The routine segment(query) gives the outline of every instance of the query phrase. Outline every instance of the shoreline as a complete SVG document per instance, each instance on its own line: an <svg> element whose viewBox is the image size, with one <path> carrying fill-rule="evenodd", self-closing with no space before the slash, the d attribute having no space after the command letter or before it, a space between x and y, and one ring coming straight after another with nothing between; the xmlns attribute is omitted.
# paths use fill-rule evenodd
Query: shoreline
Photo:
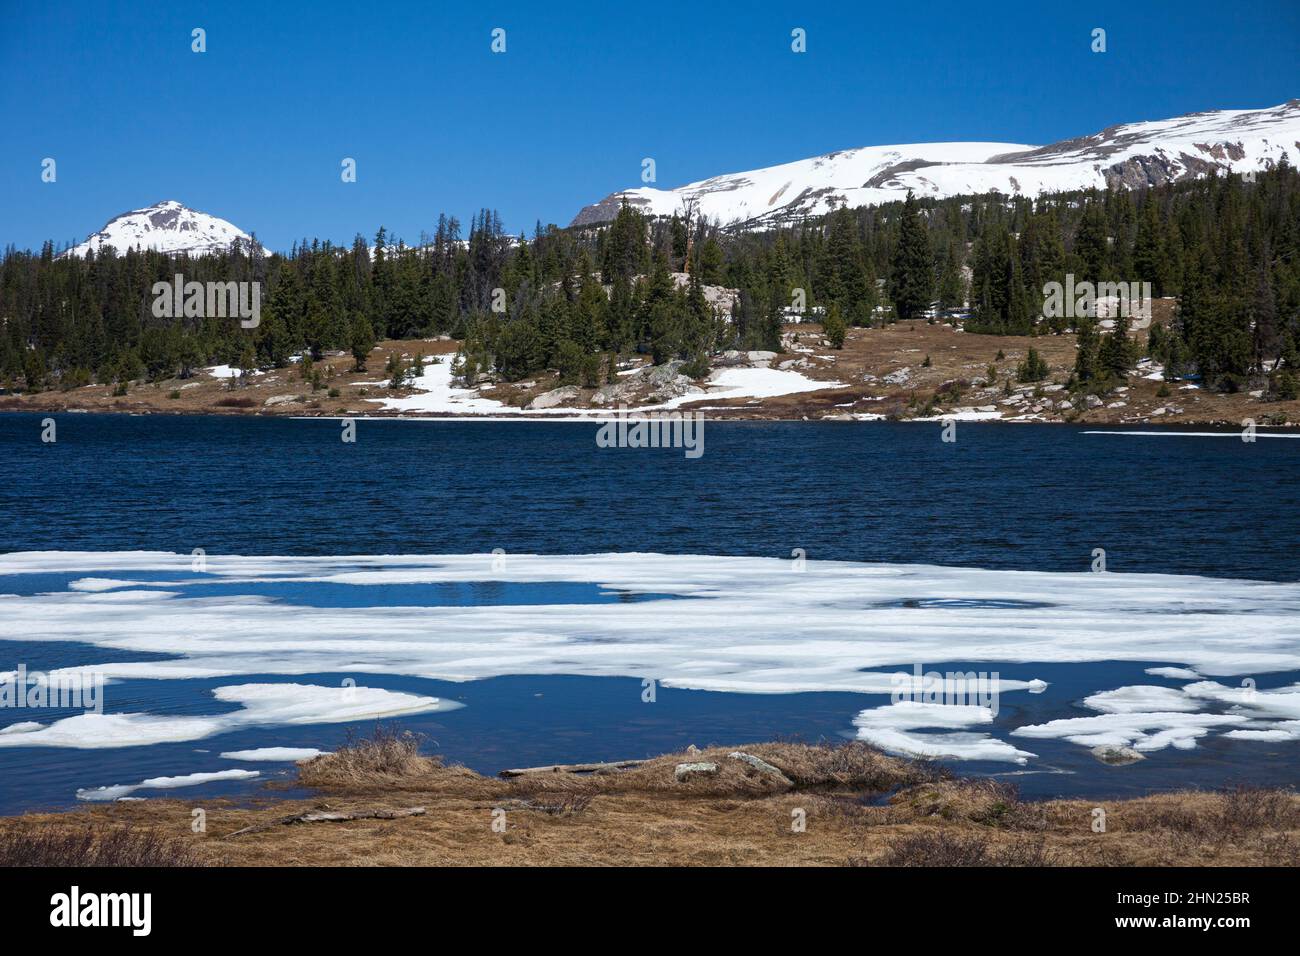
<svg viewBox="0 0 1300 956"><path fill-rule="evenodd" d="M637 761L503 771L493 778L419 754L415 737L381 729L375 737L299 763L297 781L268 783L256 796L239 800L167 797L0 817L0 852L12 866L27 846L28 865L54 865L48 857L63 841L81 847L147 841L162 865L220 866L419 865L538 865L1131 866L1202 865L1293 866L1300 862L1300 796L1289 790L1242 788L1216 792L1185 790L1117 800L1065 799L1022 801L1013 785L950 774L930 762L889 756L861 743L813 744L770 743L698 748ZM306 799L276 799L273 790L291 786L315 791Z"/></svg>
<svg viewBox="0 0 1300 956"><path fill-rule="evenodd" d="M787 325L780 352L727 353L717 357L709 379L690 380L673 365L650 366L645 356L632 356L605 385L565 385L554 371L509 383L485 375L473 386L456 385L450 366L460 346L454 339L387 340L377 345L359 372L351 354L328 353L307 370L293 363L232 379L229 365L197 370L190 378L132 383L124 389L103 383L59 391L0 395L0 412L60 414L154 414L423 421L603 421L620 414L674 413L704 416L706 421L965 422L1072 424L1092 427L1189 426L1240 431L1249 420L1259 429L1300 429L1300 399L1274 402L1261 390L1228 394L1204 389L1193 380L1164 381L1161 368L1144 358L1126 379L1114 381L1096 393L1071 392L1068 386L1077 348L1073 334L1026 336L983 335L917 320L878 328L851 328L842 349L830 348L815 325ZM1020 369L1032 347L1048 369L1040 380L1021 382ZM397 389L379 370L391 364L424 370Z"/></svg>
<svg viewBox="0 0 1300 956"><path fill-rule="evenodd" d="M90 416L244 418L268 420L321 421L495 423L601 424L619 420L618 413L603 409L575 410L573 415L514 414L414 414L376 410L347 414L335 412L281 414L237 409L174 409L118 407L98 408L30 403L30 407L7 406L0 398L0 415L86 415ZM1243 430L1242 424L1223 418L1163 418L1132 420L1093 419L1070 421L1060 418L963 418L959 416L918 418L852 417L783 417L744 413L718 416L704 415L702 420L710 424L737 423L790 423L942 425L953 420L963 425L1052 426L1066 425L1084 429L1086 434L1137 435L1203 437L1239 436ZM1256 424L1256 437L1300 437L1300 421L1287 421L1281 424ZM654 416L654 408L627 409L626 420L635 421L635 416ZM688 406L670 410L685 416L700 413ZM1204 432L1179 431L1184 428L1216 429ZM1144 428L1162 428L1158 431L1142 432Z"/></svg>

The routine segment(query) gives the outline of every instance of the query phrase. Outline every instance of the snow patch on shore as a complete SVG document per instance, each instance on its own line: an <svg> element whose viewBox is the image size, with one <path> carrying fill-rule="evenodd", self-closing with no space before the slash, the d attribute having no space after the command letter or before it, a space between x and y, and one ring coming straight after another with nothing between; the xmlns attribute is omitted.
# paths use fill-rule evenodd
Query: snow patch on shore
<svg viewBox="0 0 1300 956"><path fill-rule="evenodd" d="M734 367L717 370L709 377L706 394L689 394L676 397L650 408L672 409L688 403L704 400L712 401L745 398L768 398L843 387L842 383L835 381L829 382L814 380L797 371L763 368Z"/></svg>
<svg viewBox="0 0 1300 956"><path fill-rule="evenodd" d="M366 398L387 410L418 414L485 415L516 416L526 414L597 420L610 417L612 410L603 408L570 408L524 409L482 396L477 389L455 387L452 382L452 356L446 355L440 363L426 365L422 374L411 384L416 393L402 397ZM714 371L706 385L706 391L685 394L660 403L629 410L645 412L674 409L689 403L707 400L750 398L761 399L843 386L840 382L818 382L796 371L737 367Z"/></svg>

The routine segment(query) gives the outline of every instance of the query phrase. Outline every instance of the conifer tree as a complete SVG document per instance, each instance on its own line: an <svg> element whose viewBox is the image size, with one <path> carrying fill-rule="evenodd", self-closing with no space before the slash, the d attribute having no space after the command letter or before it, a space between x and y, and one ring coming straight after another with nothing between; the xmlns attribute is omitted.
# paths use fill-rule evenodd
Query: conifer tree
<svg viewBox="0 0 1300 956"><path fill-rule="evenodd" d="M899 320L915 319L922 315L931 303L933 279L933 265L928 231L919 211L917 202L909 189L902 209L898 243L891 265L889 292Z"/></svg>
<svg viewBox="0 0 1300 956"><path fill-rule="evenodd" d="M365 372L367 359L375 345L375 337L373 329L368 319L364 315L358 314L353 317L350 346L354 361L354 372Z"/></svg>

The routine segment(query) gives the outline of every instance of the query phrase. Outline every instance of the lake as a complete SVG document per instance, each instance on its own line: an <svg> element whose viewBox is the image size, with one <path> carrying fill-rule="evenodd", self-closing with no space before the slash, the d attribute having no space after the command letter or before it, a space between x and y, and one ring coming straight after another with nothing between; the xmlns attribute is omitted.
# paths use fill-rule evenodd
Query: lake
<svg viewBox="0 0 1300 956"><path fill-rule="evenodd" d="M689 459L678 449L597 447L594 422L358 420L355 443L342 442L337 420L56 414L57 442L42 442L42 415L0 414L0 669L102 678L99 714L80 706L0 707L0 812L70 805L162 777L126 796L254 796L265 781L292 778L292 763L221 756L273 747L329 749L374 726L375 714L429 737L428 747L476 769L640 757L697 744L858 737L891 749L945 755L958 771L1001 775L1032 796L1121 796L1177 787L1296 782L1300 765L1299 440L1159 433L1098 434L1067 426L960 423L950 443L938 423L708 422L703 456ZM897 672L997 674L993 707L897 697ZM1100 764L1089 752L1096 745L1136 747L1147 759L1121 768Z"/></svg>

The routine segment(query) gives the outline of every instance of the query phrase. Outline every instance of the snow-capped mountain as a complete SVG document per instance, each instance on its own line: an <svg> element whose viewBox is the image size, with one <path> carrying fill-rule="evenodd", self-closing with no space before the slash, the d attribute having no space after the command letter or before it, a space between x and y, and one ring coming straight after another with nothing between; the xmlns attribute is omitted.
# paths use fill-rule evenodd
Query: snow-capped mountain
<svg viewBox="0 0 1300 956"><path fill-rule="evenodd" d="M112 245L120 255L130 248L151 249L167 253L209 254L226 251L236 239L246 243L253 243L251 236L226 220L191 209L174 200L167 200L148 207L124 213L112 219L100 230L67 251L66 255L83 256L93 248L97 253L102 245Z"/></svg>
<svg viewBox="0 0 1300 956"><path fill-rule="evenodd" d="M939 143L862 147L762 169L719 176L673 189L637 188L615 193L577 213L573 226L612 220L624 200L652 216L682 213L686 202L695 202L695 213L724 224L741 223L758 226L822 214L840 206L874 205L903 198L910 188L916 195L940 198L954 195L993 192L1030 195L1089 188L1139 187L1192 178L1217 170L1243 172L1268 168L1286 154L1293 165L1300 164L1300 99L1258 110L1222 110L1189 114L1175 118L1114 126L1093 134L1040 147L1003 143Z"/></svg>

